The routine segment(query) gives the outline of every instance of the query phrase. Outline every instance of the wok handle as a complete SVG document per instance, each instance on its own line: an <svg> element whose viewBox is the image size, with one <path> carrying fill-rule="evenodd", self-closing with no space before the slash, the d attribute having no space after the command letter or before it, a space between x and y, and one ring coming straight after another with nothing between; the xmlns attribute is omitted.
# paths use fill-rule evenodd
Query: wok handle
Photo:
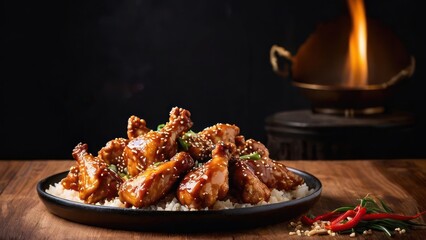
<svg viewBox="0 0 426 240"><path fill-rule="evenodd" d="M293 57L292 57L291 53L284 48L280 46L276 45L273 45L270 50L270 61L273 70L276 74L285 78L289 76L291 74L290 71L290 66L293 61ZM283 68L282 70L278 64L278 56L283 58L286 60Z"/></svg>

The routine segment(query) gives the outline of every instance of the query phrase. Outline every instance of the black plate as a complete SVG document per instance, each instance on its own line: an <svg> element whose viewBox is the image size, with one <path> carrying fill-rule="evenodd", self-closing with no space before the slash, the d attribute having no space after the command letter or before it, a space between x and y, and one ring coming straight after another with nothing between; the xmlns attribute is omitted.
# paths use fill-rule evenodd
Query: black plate
<svg viewBox="0 0 426 240"><path fill-rule="evenodd" d="M264 226L290 220L299 216L307 212L317 201L321 194L322 188L322 184L315 176L303 171L288 167L288 169L304 178L305 182L310 189L314 189L313 193L302 198L285 202L271 204L244 208L219 210L201 211L158 211L93 205L76 202L57 197L44 191L51 185L58 182L67 175L68 171L53 175L42 180L37 185L37 191L39 196L49 211L55 215L74 222L101 227L132 230L149 231L178 232L182 231L187 232L231 230Z"/></svg>

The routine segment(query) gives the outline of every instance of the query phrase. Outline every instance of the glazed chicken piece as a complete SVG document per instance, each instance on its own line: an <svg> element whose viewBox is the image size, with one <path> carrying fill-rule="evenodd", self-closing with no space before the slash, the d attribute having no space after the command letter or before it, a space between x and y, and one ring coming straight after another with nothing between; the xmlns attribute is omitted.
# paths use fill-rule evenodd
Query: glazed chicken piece
<svg viewBox="0 0 426 240"><path fill-rule="evenodd" d="M163 128L157 131L152 130L129 141L129 142L125 148L123 156L127 162L128 173L132 176L136 176L142 171L148 168L151 164L169 159L175 155L177 151L177 139L183 132L187 132L192 127L193 123L190 118L190 111L180 108L174 107L170 113L169 122L167 122Z"/></svg>
<svg viewBox="0 0 426 240"><path fill-rule="evenodd" d="M216 200L221 200L227 195L229 188L229 183L228 162L231 156L236 147L230 144L226 145L222 143L218 143L212 153L212 159L185 175L184 179L181 181L177 191L178 198L181 203L191 208L200 209L213 206Z"/></svg>
<svg viewBox="0 0 426 240"><path fill-rule="evenodd" d="M195 160L202 162L206 161L206 159L211 159L211 153L213 150L215 146L215 144L209 139L205 135L197 134L196 133L192 134L187 133L181 138L189 145L187 151Z"/></svg>
<svg viewBox="0 0 426 240"><path fill-rule="evenodd" d="M61 184L65 189L78 191L78 175L79 171L78 164L76 164L71 167L66 177L61 180Z"/></svg>
<svg viewBox="0 0 426 240"><path fill-rule="evenodd" d="M295 174L289 170L287 168L285 165L269 158L264 159L256 160L238 160L244 163L247 167L251 169L254 174L270 189L274 188L278 190L294 190L296 187L304 182L303 178Z"/></svg>
<svg viewBox="0 0 426 240"><path fill-rule="evenodd" d="M217 143L221 142L228 143L235 143L235 137L240 133L240 129L235 125L219 123L205 129L198 133L190 134L186 134L182 137L189 145L188 151L195 160L202 161L206 160L211 159L211 155L212 151Z"/></svg>
<svg viewBox="0 0 426 240"><path fill-rule="evenodd" d="M128 120L127 131L127 135L129 140L131 140L147 133L152 130L146 126L146 122L144 119L140 119L139 117L132 115Z"/></svg>
<svg viewBox="0 0 426 240"><path fill-rule="evenodd" d="M232 194L238 198L241 201L245 203L256 204L263 201L268 201L271 195L271 191L255 174L252 169L248 166L245 161L232 160L234 161L230 161L230 165L229 169L230 173L230 185L232 190Z"/></svg>
<svg viewBox="0 0 426 240"><path fill-rule="evenodd" d="M109 165L114 164L117 168L118 172L125 173L126 171L127 166L127 162L123 157L124 148L125 148L128 142L128 140L123 138L116 138L112 140L111 140L102 148L98 151L98 155L97 157L105 162Z"/></svg>
<svg viewBox="0 0 426 240"><path fill-rule="evenodd" d="M222 142L226 144L229 143L233 143L235 142L235 138L240 132L239 126L228 124L219 123L210 127L206 128L202 131L199 134L207 136L212 142L216 144Z"/></svg>
<svg viewBox="0 0 426 240"><path fill-rule="evenodd" d="M78 185L79 197L87 203L95 203L105 199L110 199L116 197L118 194L118 190L122 182L122 181L118 174L108 168L108 164L87 152L88 147L87 144L80 143L73 149L72 155L77 162L78 170Z"/></svg>
<svg viewBox="0 0 426 240"><path fill-rule="evenodd" d="M124 149L130 140L145 134L151 130L146 127L146 121L134 115L132 115L128 120L127 129L127 133L128 139L122 138L116 138L108 142L102 149L98 151L98 157L107 163L108 165L113 164L117 167L118 172L123 173L127 173L127 162L123 155Z"/></svg>
<svg viewBox="0 0 426 240"><path fill-rule="evenodd" d="M235 144L237 148L238 153L240 148L245 144L245 140L246 141L244 136L243 135L239 135L237 136L236 136L234 140L235 140Z"/></svg>
<svg viewBox="0 0 426 240"><path fill-rule="evenodd" d="M266 147L265 145L260 142L253 139L244 140L244 138L237 138L236 142L238 155L242 156L244 155L248 155L253 153L256 152L259 154L262 159L268 159L269 157L269 151Z"/></svg>
<svg viewBox="0 0 426 240"><path fill-rule="evenodd" d="M157 164L150 165L145 171L123 183L120 189L119 194L120 200L125 203L137 207L145 207L154 204L166 195L181 176L188 171L194 166L194 161L188 153L184 152L179 152L168 161Z"/></svg>
<svg viewBox="0 0 426 240"><path fill-rule="evenodd" d="M237 151L239 156L248 155L256 152L260 155L261 159L257 160L239 160L244 167L250 169L258 178L262 182L269 188L275 188L279 190L291 190L303 183L304 179L299 176L288 170L285 165L269 158L269 152L265 145L260 142L253 139L244 140L244 138L236 138Z"/></svg>

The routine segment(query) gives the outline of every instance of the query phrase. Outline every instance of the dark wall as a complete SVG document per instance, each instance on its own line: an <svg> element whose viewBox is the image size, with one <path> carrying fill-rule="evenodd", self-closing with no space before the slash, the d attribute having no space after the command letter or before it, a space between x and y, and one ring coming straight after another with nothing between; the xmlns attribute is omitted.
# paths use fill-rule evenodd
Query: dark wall
<svg viewBox="0 0 426 240"><path fill-rule="evenodd" d="M342 0L306 1L140 1L63 1L43 2L35 1L4 1L5 11L3 19L3 54L5 62L1 77L1 134L3 141L0 159L71 158L71 151L78 142L88 143L90 152L94 153L109 140L116 137L126 137L127 118L133 114L145 119L149 127L154 128L168 119L168 113L173 106L183 107L191 111L195 131L219 122L233 123L238 125L245 136L265 142L264 117L279 111L308 108L309 104L291 84L289 79L282 79L274 74L269 63L269 49L274 44L280 44L296 54L298 48L314 30L318 23L346 14L346 2ZM424 122L425 85L424 81L425 49L419 2L393 1L366 1L367 15L382 21L395 31L417 60L417 68L414 76L392 101L396 108L415 113L420 123ZM424 125L420 124L417 137L423 141ZM426 155L420 148L410 156Z"/></svg>

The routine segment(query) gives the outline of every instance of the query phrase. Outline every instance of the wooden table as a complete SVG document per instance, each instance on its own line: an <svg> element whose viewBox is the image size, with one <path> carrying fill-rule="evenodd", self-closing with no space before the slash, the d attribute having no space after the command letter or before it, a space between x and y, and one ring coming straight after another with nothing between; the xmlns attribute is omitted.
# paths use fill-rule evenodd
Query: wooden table
<svg viewBox="0 0 426 240"><path fill-rule="evenodd" d="M300 240L300 236L289 236L289 231L294 230L288 227L289 221L270 226L249 230L230 232L173 234L169 233L124 231L88 226L68 221L53 215L48 211L37 195L36 188L38 181L53 174L68 170L74 161L64 160L2 161L0 163L0 239L149 239L282 239L287 238ZM288 166L309 172L319 178L323 185L323 191L321 197L312 210L312 214L319 214L340 206L357 204L359 199L370 193L374 194L383 199L396 211L411 215L426 210L426 159L415 159L411 160L356 160L334 161L283 161ZM426 230L413 230L404 236L396 236L395 239L425 239ZM367 239L388 239L382 232L376 232ZM326 239L350 239L348 235L335 237L323 236L317 238ZM426 215L417 220L425 223Z"/></svg>

